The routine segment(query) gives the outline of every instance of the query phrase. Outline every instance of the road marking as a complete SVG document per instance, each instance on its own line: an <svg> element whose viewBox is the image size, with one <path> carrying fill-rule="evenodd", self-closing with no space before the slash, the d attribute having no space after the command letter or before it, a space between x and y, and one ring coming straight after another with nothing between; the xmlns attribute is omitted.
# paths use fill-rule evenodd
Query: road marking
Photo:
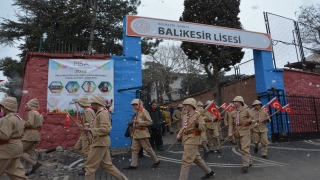
<svg viewBox="0 0 320 180"><path fill-rule="evenodd" d="M59 178L60 177L55 177L51 180L58 180Z"/></svg>
<svg viewBox="0 0 320 180"><path fill-rule="evenodd" d="M84 160L82 159L80 159L74 162L68 166L69 170L71 168L76 164Z"/></svg>
<svg viewBox="0 0 320 180"><path fill-rule="evenodd" d="M64 176L63 180L68 180L69 178L69 176Z"/></svg>
<svg viewBox="0 0 320 180"><path fill-rule="evenodd" d="M304 142L310 144L316 145L320 145L320 143L314 142L310 140L306 140L302 142Z"/></svg>
<svg viewBox="0 0 320 180"><path fill-rule="evenodd" d="M253 160L269 164L279 166L284 166L289 165L289 164L277 162L273 161L260 158L253 156L252 157ZM241 156L240 152L236 151L236 149L234 148L232 148L232 151L236 154L240 156Z"/></svg>

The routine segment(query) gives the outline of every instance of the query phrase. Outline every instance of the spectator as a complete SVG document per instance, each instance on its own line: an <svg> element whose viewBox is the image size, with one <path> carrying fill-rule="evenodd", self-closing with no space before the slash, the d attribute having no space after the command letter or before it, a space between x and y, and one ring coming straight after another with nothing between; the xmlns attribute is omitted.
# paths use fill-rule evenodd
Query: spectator
<svg viewBox="0 0 320 180"><path fill-rule="evenodd" d="M151 104L151 108L148 110L151 118L153 122L153 124L149 127L152 133L151 132L151 136L149 140L152 147L154 149L156 145L158 151L163 151L163 147L162 134L161 128L163 120L163 114L159 108L156 102L152 102Z"/></svg>

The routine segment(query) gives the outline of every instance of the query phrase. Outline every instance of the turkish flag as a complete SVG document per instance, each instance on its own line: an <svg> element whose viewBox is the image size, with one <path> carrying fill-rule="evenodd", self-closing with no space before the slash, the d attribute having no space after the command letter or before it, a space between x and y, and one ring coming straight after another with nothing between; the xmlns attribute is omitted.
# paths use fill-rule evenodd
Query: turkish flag
<svg viewBox="0 0 320 180"><path fill-rule="evenodd" d="M283 106L281 111L286 112L291 115L293 115L292 109L291 108L289 104L285 105L284 108Z"/></svg>
<svg viewBox="0 0 320 180"><path fill-rule="evenodd" d="M228 110L229 112L234 110L234 107L230 104L225 108L227 112Z"/></svg>
<svg viewBox="0 0 320 180"><path fill-rule="evenodd" d="M67 113L66 116L65 126L68 126L70 119L70 117Z"/></svg>
<svg viewBox="0 0 320 180"><path fill-rule="evenodd" d="M262 108L269 114L270 114L269 109L266 107Z"/></svg>
<svg viewBox="0 0 320 180"><path fill-rule="evenodd" d="M208 105L205 109L209 112L213 114L219 121L220 119L220 115L218 111L218 109L215 104L214 102L210 102L212 103Z"/></svg>
<svg viewBox="0 0 320 180"><path fill-rule="evenodd" d="M227 107L226 103L223 103L220 107L224 109Z"/></svg>
<svg viewBox="0 0 320 180"><path fill-rule="evenodd" d="M282 109L282 108L278 99L276 97L272 99L267 105L272 107L276 109L281 111Z"/></svg>

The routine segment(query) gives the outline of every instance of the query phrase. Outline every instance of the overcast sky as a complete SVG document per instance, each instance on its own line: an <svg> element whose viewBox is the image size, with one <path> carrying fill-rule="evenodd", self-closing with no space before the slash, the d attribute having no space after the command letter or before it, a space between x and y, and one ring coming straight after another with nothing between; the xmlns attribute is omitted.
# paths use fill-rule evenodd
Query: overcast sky
<svg viewBox="0 0 320 180"><path fill-rule="evenodd" d="M295 12L299 11L299 7L303 5L308 5L315 4L319 2L319 0L242 0L240 7L241 12L239 13L240 20L245 30L260 32L266 32L265 24L264 21L263 12L268 12L279 15L296 20ZM182 13L184 8L183 4L184 0L141 0L141 5L138 9L138 15L141 16L149 17L172 20L178 20ZM13 1L11 0L0 0L0 17L8 18L12 20L16 20L13 7L11 5ZM0 46L0 59L8 56L18 60L17 54L21 52L16 48L13 48ZM244 61L252 59L252 50L245 50L246 53L243 60ZM0 76L1 79L4 76Z"/></svg>

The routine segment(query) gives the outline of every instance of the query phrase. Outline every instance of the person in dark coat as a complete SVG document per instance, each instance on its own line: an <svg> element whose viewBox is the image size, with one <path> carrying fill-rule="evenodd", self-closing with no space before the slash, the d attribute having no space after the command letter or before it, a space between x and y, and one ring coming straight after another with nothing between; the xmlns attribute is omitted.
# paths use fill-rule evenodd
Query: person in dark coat
<svg viewBox="0 0 320 180"><path fill-rule="evenodd" d="M163 115L163 114L159 108L157 103L156 102L152 102L151 104L151 108L148 111L153 122L153 124L149 127L152 133L151 132L151 136L149 140L152 147L155 148L156 145L158 151L163 151L162 131Z"/></svg>

